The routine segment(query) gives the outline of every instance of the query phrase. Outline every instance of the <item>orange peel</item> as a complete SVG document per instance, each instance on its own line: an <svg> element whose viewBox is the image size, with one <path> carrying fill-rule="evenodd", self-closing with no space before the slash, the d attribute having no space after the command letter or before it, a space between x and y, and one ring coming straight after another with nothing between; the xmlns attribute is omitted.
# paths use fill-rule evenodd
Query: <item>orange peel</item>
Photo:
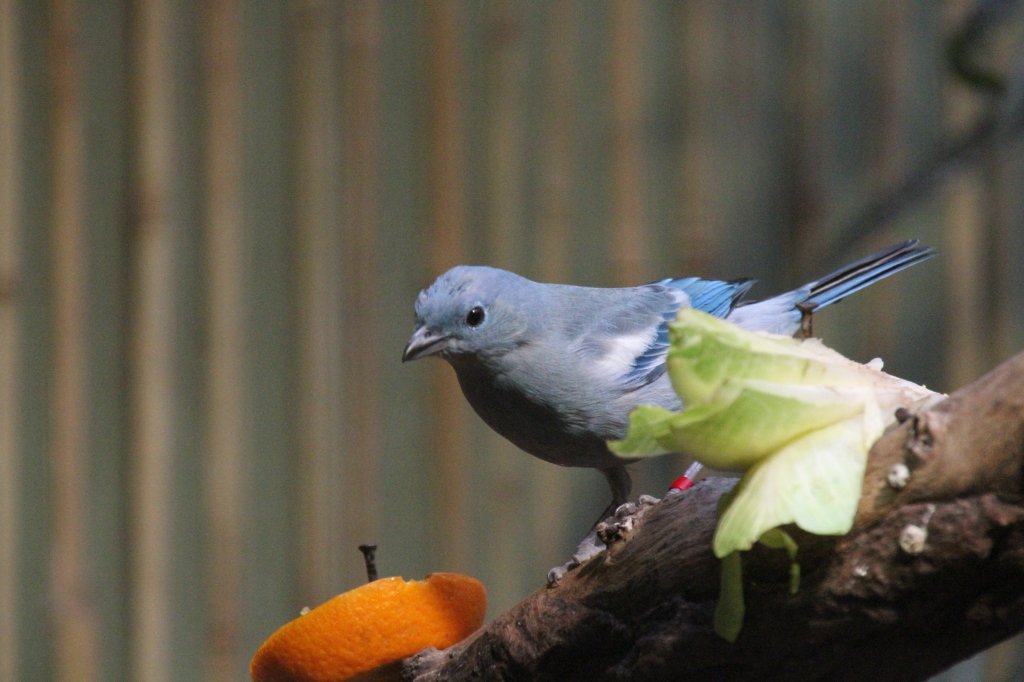
<svg viewBox="0 0 1024 682"><path fill-rule="evenodd" d="M486 608L486 591L478 580L465 575L441 572L431 574L421 581L406 581L399 577L385 578L371 582L337 596L280 627L258 649L250 664L250 675L255 682L290 680L301 682L316 682L344 680L414 654L428 647L446 648L464 639L482 624Z"/></svg>

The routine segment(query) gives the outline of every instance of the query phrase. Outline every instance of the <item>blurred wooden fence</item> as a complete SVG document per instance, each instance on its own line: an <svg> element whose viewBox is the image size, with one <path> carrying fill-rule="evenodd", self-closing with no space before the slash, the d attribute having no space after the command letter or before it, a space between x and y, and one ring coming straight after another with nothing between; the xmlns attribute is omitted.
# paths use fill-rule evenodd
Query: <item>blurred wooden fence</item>
<svg viewBox="0 0 1024 682"><path fill-rule="evenodd" d="M399 364L416 291L457 262L487 262L543 279L595 284L639 283L673 274L759 277L761 295L798 284L884 243L915 236L942 249L941 258L860 295L817 321L816 331L855 358L883 357L895 373L948 391L1024 346L1024 145L1013 135L947 174L945 181L878 230L850 239L843 227L985 111L986 99L949 75L946 42L973 9L971 3L800 1L784 3L611 1L300 2L0 0L0 680L238 680L260 639L299 611L363 580L357 543L378 541L383 573L418 576L434 570L469 571L488 584L495 613L541 584L546 568L562 560L605 501L604 482L593 472L562 470L526 457L480 426L443 363ZM1024 663L1012 646L948 675L954 679L1012 679ZM998 71L1020 61L1018 15L985 52ZM670 459L637 467L635 492L660 493L677 471Z"/></svg>

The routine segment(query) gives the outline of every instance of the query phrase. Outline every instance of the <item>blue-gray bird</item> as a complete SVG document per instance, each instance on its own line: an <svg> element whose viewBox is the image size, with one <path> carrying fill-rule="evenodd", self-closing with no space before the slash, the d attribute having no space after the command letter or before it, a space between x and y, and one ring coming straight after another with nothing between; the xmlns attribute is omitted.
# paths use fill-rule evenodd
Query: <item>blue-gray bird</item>
<svg viewBox="0 0 1024 682"><path fill-rule="evenodd" d="M463 393L478 415L493 429L529 454L559 465L596 468L605 475L614 496L608 514L627 499L632 484L623 462L609 451L605 442L624 437L631 409L643 404L654 404L678 411L681 406L666 374L665 360L668 349L668 325L681 307L690 306L731 321L746 329L794 335L804 317L898 271L930 258L935 253L912 240L887 248L787 293L758 302L744 299L754 280L718 281L691 277L665 280L631 288L598 288L538 283L499 268L458 265L442 275L415 301L415 329L403 352L403 362L437 354L453 366Z"/></svg>

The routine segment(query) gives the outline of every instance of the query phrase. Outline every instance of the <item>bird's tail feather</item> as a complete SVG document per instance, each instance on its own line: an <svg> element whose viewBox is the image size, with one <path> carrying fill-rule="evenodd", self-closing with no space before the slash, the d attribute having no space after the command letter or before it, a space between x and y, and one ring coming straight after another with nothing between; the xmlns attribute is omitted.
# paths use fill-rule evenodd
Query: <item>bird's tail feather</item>
<svg viewBox="0 0 1024 682"><path fill-rule="evenodd" d="M810 292L805 302L811 304L810 311L812 312L839 301L853 293L893 274L935 256L935 250L929 247L920 247L917 240L909 240L865 257L806 285Z"/></svg>

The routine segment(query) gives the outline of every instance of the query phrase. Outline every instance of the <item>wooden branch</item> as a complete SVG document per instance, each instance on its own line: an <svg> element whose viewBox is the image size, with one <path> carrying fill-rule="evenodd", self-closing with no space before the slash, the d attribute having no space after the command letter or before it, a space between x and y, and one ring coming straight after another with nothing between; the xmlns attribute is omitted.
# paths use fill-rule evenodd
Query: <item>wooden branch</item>
<svg viewBox="0 0 1024 682"><path fill-rule="evenodd" d="M728 479L709 479L621 520L619 538L603 553L566 576L555 588L542 588L460 644L445 651L426 651L403 662L397 671L404 680L600 680L604 679L773 680L922 680L1024 628L1024 352L920 415L911 415L880 438L870 452L862 500L853 532L840 539L797 533L803 579L799 594L788 594L788 563L782 552L758 548L744 556L747 613L743 631L734 645L714 635L710 622L718 589L719 564L710 551L718 499L736 483ZM905 464L910 475L905 487L895 491L885 478L896 464Z"/></svg>

